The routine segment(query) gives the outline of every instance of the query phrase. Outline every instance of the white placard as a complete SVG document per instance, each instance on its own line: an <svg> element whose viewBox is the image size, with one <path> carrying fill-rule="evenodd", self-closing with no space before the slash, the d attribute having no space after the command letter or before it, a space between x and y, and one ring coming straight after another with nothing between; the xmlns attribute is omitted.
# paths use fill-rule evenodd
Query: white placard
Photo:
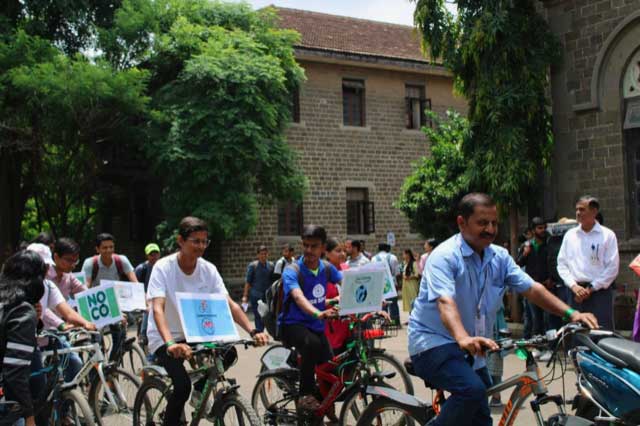
<svg viewBox="0 0 640 426"><path fill-rule="evenodd" d="M239 340L239 335L229 307L227 296L223 294L193 293L186 293L176 292L176 296L178 304L178 310L183 331L187 342L190 343L234 341Z"/></svg>
<svg viewBox="0 0 640 426"><path fill-rule="evenodd" d="M81 271L82 272L73 272L72 275L77 279L84 285L86 286L86 277L85 273Z"/></svg>
<svg viewBox="0 0 640 426"><path fill-rule="evenodd" d="M382 264L370 264L365 267L350 269L343 271L342 291L340 297L340 315L345 315L356 314L380 311L382 309L383 291L385 283L385 271Z"/></svg>
<svg viewBox="0 0 640 426"><path fill-rule="evenodd" d="M92 322L99 328L118 323L122 321L122 313L119 307L116 291L113 284L103 284L79 293L75 294L79 313L88 321Z"/></svg>
<svg viewBox="0 0 640 426"><path fill-rule="evenodd" d="M392 274L389 264L386 260L385 262L372 262L361 267L361 269L366 270L369 268L378 268L382 267L385 271L384 285L383 294L383 299L386 300L397 296L397 292L393 275Z"/></svg>
<svg viewBox="0 0 640 426"><path fill-rule="evenodd" d="M272 370L280 368L290 368L292 367L288 364L288 360L291 354L291 350L283 346L273 346L266 351L263 355L261 359L263 364L267 369Z"/></svg>
<svg viewBox="0 0 640 426"><path fill-rule="evenodd" d="M138 310L146 310L145 294L143 283L121 281L101 280L101 285L107 284L111 284L115 287L119 305L121 310L124 312L130 312Z"/></svg>

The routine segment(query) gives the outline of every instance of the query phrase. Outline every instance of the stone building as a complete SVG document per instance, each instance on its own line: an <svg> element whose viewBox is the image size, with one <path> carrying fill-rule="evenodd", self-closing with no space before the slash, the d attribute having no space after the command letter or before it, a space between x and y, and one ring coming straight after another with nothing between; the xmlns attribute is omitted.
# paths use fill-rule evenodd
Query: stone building
<svg viewBox="0 0 640 426"><path fill-rule="evenodd" d="M635 288L640 281L626 267L640 251L640 0L547 0L544 4L551 28L558 35L563 46L563 60L551 71L552 105L556 145L550 186L545 204L546 216L574 216L574 202L579 195L587 193L595 195L600 199L606 226L614 230L618 238L621 257L620 275L617 282L621 290L626 283Z"/></svg>
<svg viewBox="0 0 640 426"><path fill-rule="evenodd" d="M247 263L255 258L255 250L261 243L269 247L273 261L280 256L280 247L285 243L292 243L300 250L300 230L302 224L314 223L325 226L330 235L366 240L367 251L375 252L379 241L386 241L388 232L394 233L396 240L395 253L399 258L404 247L421 252L422 238L413 232L407 219L393 206L405 177L411 172L411 162L428 153L429 147L426 136L418 129L427 122L421 111L428 106L440 113L450 108L465 111L466 101L452 94L452 77L443 67L430 64L421 53L419 36L412 27L291 9L279 8L280 26L298 31L302 37L295 47L296 58L305 70L306 79L295 99L294 119L287 132L288 143L297 151L300 164L309 181L309 190L300 206L287 203L262 210L256 231L245 239L224 242L218 265L226 282L233 285L242 284Z"/></svg>

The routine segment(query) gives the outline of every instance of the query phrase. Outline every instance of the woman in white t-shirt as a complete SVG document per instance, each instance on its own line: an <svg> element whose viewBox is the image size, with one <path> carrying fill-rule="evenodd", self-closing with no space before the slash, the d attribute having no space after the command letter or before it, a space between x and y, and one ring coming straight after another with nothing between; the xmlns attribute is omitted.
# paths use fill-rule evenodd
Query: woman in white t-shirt
<svg viewBox="0 0 640 426"><path fill-rule="evenodd" d="M174 425L179 424L182 411L191 391L191 382L184 366L184 360L190 358L192 354L191 346L186 345L177 308L176 292L223 294L227 296L234 321L251 335L259 345L268 343L267 335L256 331L239 305L229 297L223 281L215 266L201 257L210 243L207 224L203 220L193 217L185 217L180 223L177 241L180 248L178 252L157 261L153 269L148 285L147 298L152 303L147 332L149 351L154 354L159 364L165 368L173 383L173 391L167 402L167 408L164 420L164 425ZM205 381L194 383L194 400L198 400ZM208 411L212 402L208 402Z"/></svg>

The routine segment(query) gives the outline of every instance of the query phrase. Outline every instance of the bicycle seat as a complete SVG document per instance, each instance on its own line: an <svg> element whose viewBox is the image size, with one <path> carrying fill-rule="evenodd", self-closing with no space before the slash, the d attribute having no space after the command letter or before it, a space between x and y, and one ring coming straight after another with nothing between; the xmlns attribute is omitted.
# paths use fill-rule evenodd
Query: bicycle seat
<svg viewBox="0 0 640 426"><path fill-rule="evenodd" d="M420 376L416 374L411 358L407 358L404 362L404 367L408 374L416 377L420 377L421 378ZM431 383L426 380L423 379L425 387L433 389L435 389L435 388Z"/></svg>
<svg viewBox="0 0 640 426"><path fill-rule="evenodd" d="M597 344L601 349L627 363L630 369L640 373L640 343L619 338L609 337L600 340Z"/></svg>

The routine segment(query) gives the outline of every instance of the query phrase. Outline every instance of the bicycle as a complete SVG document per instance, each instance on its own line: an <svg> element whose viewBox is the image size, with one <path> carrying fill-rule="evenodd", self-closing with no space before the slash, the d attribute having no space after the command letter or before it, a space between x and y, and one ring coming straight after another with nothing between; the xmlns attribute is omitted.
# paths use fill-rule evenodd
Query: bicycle
<svg viewBox="0 0 640 426"><path fill-rule="evenodd" d="M116 350L114 357L114 361L120 367L137 375L142 367L149 364L145 351L138 342L139 336L139 332L137 332L138 337L125 337L122 341L119 348L112 348L113 339L111 337L111 332L109 328L105 328L102 332L103 352L108 355L111 350ZM142 320L142 316L145 311L141 310L129 312L134 319L134 325L138 331ZM116 326L120 330L127 328L121 323Z"/></svg>
<svg viewBox="0 0 640 426"><path fill-rule="evenodd" d="M538 364L531 351L535 349L553 349L553 355L548 365L553 361L555 374L555 360L558 349L556 334L534 336L530 339L515 341L509 338L500 339L496 341L499 347L495 352L509 353L513 351L526 362L525 371L487 389L486 393L487 397L514 388L499 421L500 426L513 425L522 406L531 395L535 397L530 403L538 426L554 426L558 425L587 426L593 424L581 418L566 415L564 408L564 398L559 395L549 395L545 380L541 374ZM385 425L404 426L423 425L438 415L446 399L443 391L436 388L433 403L427 403L413 396L404 394L393 390L372 386L366 390L374 399L362 414L357 426ZM558 413L545 420L541 412L541 406L552 402L558 407ZM409 374L416 376L410 359L405 362ZM429 383L425 382L426 387L434 389Z"/></svg>
<svg viewBox="0 0 640 426"><path fill-rule="evenodd" d="M193 351L191 362L192 370L188 372L192 384L205 377L207 379L193 413L190 425L195 426L202 420L212 421L216 425L231 426L229 425L262 426L257 415L247 400L238 393L239 386L234 379L226 378L224 373L238 360L236 345L243 345L246 349L250 346L255 346L254 340L240 340L235 342L223 343L215 343L191 344ZM143 382L135 398L133 414L133 426L161 426L164 420L166 407L167 397L172 391L171 379L163 367L155 365L149 365L142 368ZM205 413L207 403L213 396L213 405L210 413Z"/></svg>
<svg viewBox="0 0 640 426"><path fill-rule="evenodd" d="M90 337L94 336L99 337L101 333L80 329L73 329L63 332L54 332L58 335L66 336L73 346L69 348L42 352L44 358L53 354L80 353L87 353L91 354L73 380L68 385L84 387L87 392L89 405L99 426L117 426L131 423L133 408L130 404L140 385L140 380L133 374L120 368L114 363L107 362L100 343Z"/></svg>
<svg viewBox="0 0 640 426"><path fill-rule="evenodd" d="M61 341L60 332L45 331L39 334L39 338L47 338L54 347L52 351L43 351L41 355L49 357L49 364L39 371L32 374L46 374L46 387L43 394L45 398L34 402L37 419L45 415L48 419L47 424L51 426L67 426L71 424L78 426L94 426L94 415L86 399L77 387L77 382L64 383L64 370L66 366L64 354L70 352L66 349L57 349L57 343Z"/></svg>
<svg viewBox="0 0 640 426"><path fill-rule="evenodd" d="M266 424L272 425L281 424L291 424L308 425L320 424L335 402L343 402L339 417L339 425L354 425L370 399L365 392L367 385L374 384L389 387L397 387L412 393L413 387L411 380L401 363L394 357L375 347L373 342L397 333L397 328L385 326L380 317L373 314L368 314L360 318L353 316L348 317L353 339L347 346L347 350L331 359L328 363L334 367L330 370L316 369L317 380L332 384L326 397L322 400L320 409L313 413L301 413L297 407L299 380L299 371L297 367L297 354L289 349L288 363L280 368L262 371L252 393L252 405ZM263 368L270 364L265 361L270 351L279 350L279 357L286 356L279 345L264 353L262 358ZM383 363L391 364L394 371L384 370ZM394 384L391 380L397 375L400 380Z"/></svg>

